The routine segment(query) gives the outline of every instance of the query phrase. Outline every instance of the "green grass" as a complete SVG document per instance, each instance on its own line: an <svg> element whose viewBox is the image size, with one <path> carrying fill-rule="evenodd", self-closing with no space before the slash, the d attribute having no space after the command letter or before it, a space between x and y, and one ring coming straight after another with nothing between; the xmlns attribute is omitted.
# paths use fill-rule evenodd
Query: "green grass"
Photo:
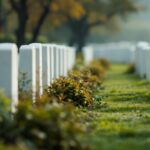
<svg viewBox="0 0 150 150"><path fill-rule="evenodd" d="M150 85L147 81L138 79L140 78L133 74L126 74L124 73L127 68L127 65L113 65L110 70L106 79L104 83L104 90L101 90L98 94L102 97L103 107L99 108L87 112L92 116L88 123L93 129L92 134L88 138L88 143L91 143L92 147L92 150L150 150Z"/></svg>

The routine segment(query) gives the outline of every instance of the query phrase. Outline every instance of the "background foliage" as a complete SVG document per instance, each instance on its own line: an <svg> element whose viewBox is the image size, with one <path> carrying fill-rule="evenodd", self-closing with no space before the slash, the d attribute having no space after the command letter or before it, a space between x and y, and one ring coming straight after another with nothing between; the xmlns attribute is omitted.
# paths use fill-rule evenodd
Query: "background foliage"
<svg viewBox="0 0 150 150"><path fill-rule="evenodd" d="M51 42L55 40L55 42L67 42L70 46L74 45L78 47L78 50L81 50L86 43L88 38L95 27L104 26L108 29L114 27L118 24L118 18L123 19L128 16L128 15L138 11L140 7L136 1L132 0L109 0L105 1L101 0L44 0L0 0L0 34L1 36L0 41L16 41L18 46L28 43L41 41L45 42L46 41ZM62 37L61 38L59 34L61 30L64 34L65 34L67 38ZM41 40L41 35L46 37Z"/></svg>

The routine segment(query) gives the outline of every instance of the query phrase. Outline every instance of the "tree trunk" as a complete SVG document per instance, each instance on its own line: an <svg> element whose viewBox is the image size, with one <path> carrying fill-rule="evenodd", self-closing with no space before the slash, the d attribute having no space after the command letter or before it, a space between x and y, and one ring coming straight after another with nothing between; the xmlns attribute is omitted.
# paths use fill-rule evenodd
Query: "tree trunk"
<svg viewBox="0 0 150 150"><path fill-rule="evenodd" d="M28 18L28 11L27 0L22 0L18 3L15 2L17 1L11 0L10 0L12 8L16 11L18 19L18 27L15 34L16 34L16 37L18 49L21 45L25 44L25 39L26 29Z"/></svg>
<svg viewBox="0 0 150 150"><path fill-rule="evenodd" d="M2 8L3 10L2 1L0 0L0 32L4 31L3 30L3 24L4 26L3 21L3 12Z"/></svg>
<svg viewBox="0 0 150 150"><path fill-rule="evenodd" d="M73 33L72 34L69 40L68 45L70 46L74 46L76 42L76 39Z"/></svg>
<svg viewBox="0 0 150 150"><path fill-rule="evenodd" d="M42 26L44 23L44 22L50 11L48 6L46 6L43 11L43 12L39 18L39 19L36 26L33 31L32 34L33 36L31 40L31 43L33 43L37 40L40 33L40 31L42 27Z"/></svg>
<svg viewBox="0 0 150 150"><path fill-rule="evenodd" d="M85 35L80 37L79 36L77 43L77 48L78 52L82 52L83 48L85 45L87 36Z"/></svg>
<svg viewBox="0 0 150 150"><path fill-rule="evenodd" d="M7 21L6 23L7 17L7 13L3 5L3 1L1 0L0 1L0 33L1 33L5 35L7 34Z"/></svg>
<svg viewBox="0 0 150 150"><path fill-rule="evenodd" d="M25 44L25 38L26 28L28 17L28 15L24 12L26 11L22 11L22 13L18 14L18 29L16 31L17 45L19 47L24 44Z"/></svg>
<svg viewBox="0 0 150 150"><path fill-rule="evenodd" d="M74 20L70 19L68 24L70 29L71 29L72 34L71 37L69 41L69 46L75 46L77 47L77 51L80 52L81 52L86 43L86 40L89 34L90 28L87 18L87 16L83 16L80 20Z"/></svg>

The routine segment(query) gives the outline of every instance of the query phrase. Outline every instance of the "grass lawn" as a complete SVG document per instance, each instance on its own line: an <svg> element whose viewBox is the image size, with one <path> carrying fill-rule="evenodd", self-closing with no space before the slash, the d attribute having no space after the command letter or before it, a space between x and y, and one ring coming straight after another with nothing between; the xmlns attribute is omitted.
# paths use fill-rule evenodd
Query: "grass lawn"
<svg viewBox="0 0 150 150"><path fill-rule="evenodd" d="M104 90L99 91L99 95L102 96L102 101L103 105L101 108L97 108L89 112L93 117L88 123L94 128L94 132L88 137L88 141L92 146L92 150L150 150L150 85L147 81L139 79L136 75L130 74L126 74L124 73L127 68L127 65L113 65L110 70L106 79L104 83Z"/></svg>

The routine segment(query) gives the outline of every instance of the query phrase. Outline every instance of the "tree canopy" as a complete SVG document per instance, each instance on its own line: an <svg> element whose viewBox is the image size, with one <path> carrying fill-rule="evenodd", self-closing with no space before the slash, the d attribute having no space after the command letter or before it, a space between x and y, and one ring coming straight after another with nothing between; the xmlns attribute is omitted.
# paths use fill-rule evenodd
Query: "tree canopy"
<svg viewBox="0 0 150 150"><path fill-rule="evenodd" d="M30 42L35 42L37 39L39 35L44 23L46 22L52 25L56 25L61 23L66 18L64 18L66 15L72 17L70 18L78 19L84 12L84 10L78 1L74 0L25 0L1 0L0 2L0 6L4 9L3 12L5 11L6 12L10 11L12 12L10 15L14 14L15 17L11 18L12 19L7 22L14 21L15 23L15 27L13 28L16 28L15 33L18 46L19 46L25 43L26 39L26 35L29 31L30 32L32 36L31 37Z"/></svg>
<svg viewBox="0 0 150 150"><path fill-rule="evenodd" d="M107 23L116 16L122 18L127 17L129 14L137 12L139 9L140 8L135 1L131 0L81 0L81 4L83 7L85 11L85 12L80 19L68 18L68 25L72 32L72 35L69 42L69 45L77 45L79 50L81 50L84 45L89 34L92 28L93 28L100 25L104 25Z"/></svg>
<svg viewBox="0 0 150 150"><path fill-rule="evenodd" d="M43 29L48 32L51 27L61 26L62 24L66 24L68 28L72 34L69 41L69 45L74 46L72 45L77 45L78 49L82 49L85 43L88 36L93 28L100 25L104 25L116 16L122 18L126 17L130 14L138 11L139 9L136 1L132 0L0 0L0 32L6 35L9 30L15 35L17 44L19 46L28 42L36 42ZM27 36L30 32L30 37L27 41ZM46 29L44 25L47 25Z"/></svg>

